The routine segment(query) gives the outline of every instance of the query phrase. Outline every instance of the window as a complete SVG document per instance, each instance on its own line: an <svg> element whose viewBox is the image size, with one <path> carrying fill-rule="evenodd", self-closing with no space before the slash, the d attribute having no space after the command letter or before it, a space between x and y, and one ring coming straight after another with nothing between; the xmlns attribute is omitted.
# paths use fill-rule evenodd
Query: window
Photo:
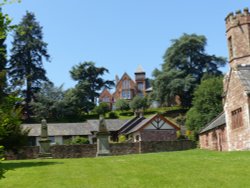
<svg viewBox="0 0 250 188"><path fill-rule="evenodd" d="M110 98L108 97L104 97L102 100L102 102L110 102Z"/></svg>
<svg viewBox="0 0 250 188"><path fill-rule="evenodd" d="M122 88L125 89L129 89L130 87L130 81L128 80L124 80L122 84Z"/></svg>
<svg viewBox="0 0 250 188"><path fill-rule="evenodd" d="M136 142L139 142L140 140L140 136L138 135L136 135Z"/></svg>
<svg viewBox="0 0 250 188"><path fill-rule="evenodd" d="M55 143L55 137L53 136L49 136L49 141L50 139L52 145L53 144Z"/></svg>
<svg viewBox="0 0 250 188"><path fill-rule="evenodd" d="M232 41L232 37L229 37L228 40L229 56L231 59L233 56L233 48Z"/></svg>
<svg viewBox="0 0 250 188"><path fill-rule="evenodd" d="M28 146L36 146L36 137L35 137L31 136L33 137L28 137Z"/></svg>
<svg viewBox="0 0 250 188"><path fill-rule="evenodd" d="M232 118L232 129L235 129L243 126L242 115L242 108L239 108L231 112Z"/></svg>
<svg viewBox="0 0 250 188"><path fill-rule="evenodd" d="M122 93L122 98L125 99L131 99L131 91L123 90Z"/></svg>
<svg viewBox="0 0 250 188"><path fill-rule="evenodd" d="M144 89L144 84L142 83L138 83L137 87L139 91L143 91Z"/></svg>

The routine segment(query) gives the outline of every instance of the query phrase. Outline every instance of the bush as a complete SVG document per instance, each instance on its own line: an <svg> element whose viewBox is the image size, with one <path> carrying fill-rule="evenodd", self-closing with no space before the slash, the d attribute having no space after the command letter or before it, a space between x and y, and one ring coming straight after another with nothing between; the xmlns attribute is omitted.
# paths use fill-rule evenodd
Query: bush
<svg viewBox="0 0 250 188"><path fill-rule="evenodd" d="M77 137L73 138L71 142L69 143L73 145L78 144L89 144L89 140L88 139L84 137L76 136Z"/></svg>
<svg viewBox="0 0 250 188"><path fill-rule="evenodd" d="M118 114L114 112L110 112L108 115L108 118L111 119L118 119L119 118Z"/></svg>
<svg viewBox="0 0 250 188"><path fill-rule="evenodd" d="M122 116L133 116L134 114L134 112L130 111L126 111L128 112L120 112L119 115Z"/></svg>
<svg viewBox="0 0 250 188"><path fill-rule="evenodd" d="M95 112L100 115L104 115L108 112L110 112L110 107L108 103L103 102L98 105L100 106L96 106L94 109L94 113Z"/></svg>
<svg viewBox="0 0 250 188"><path fill-rule="evenodd" d="M126 142L126 136L124 135L119 135L118 140L119 143L123 143Z"/></svg>
<svg viewBox="0 0 250 188"><path fill-rule="evenodd" d="M124 99L120 99L118 100L117 100L115 104L115 108L118 110L125 111L130 109L128 101Z"/></svg>
<svg viewBox="0 0 250 188"><path fill-rule="evenodd" d="M135 111L138 110L147 108L147 101L145 97L135 96L131 102L130 103L130 108Z"/></svg>
<svg viewBox="0 0 250 188"><path fill-rule="evenodd" d="M1 162L2 161L5 159L3 158L4 152L4 147L2 146L0 146L0 179L4 177L3 174L5 173L5 169L3 169Z"/></svg>

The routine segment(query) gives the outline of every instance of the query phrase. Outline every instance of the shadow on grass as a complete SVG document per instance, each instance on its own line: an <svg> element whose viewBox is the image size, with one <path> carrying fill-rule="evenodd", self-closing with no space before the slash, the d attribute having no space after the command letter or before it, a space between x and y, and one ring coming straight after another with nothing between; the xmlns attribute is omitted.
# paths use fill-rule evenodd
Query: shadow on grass
<svg viewBox="0 0 250 188"><path fill-rule="evenodd" d="M24 161L20 162L3 162L1 163L1 167L5 170L14 170L18 168L24 168L35 167L46 166L51 165L64 164L61 162L53 162L39 161L35 162L37 161L27 162Z"/></svg>

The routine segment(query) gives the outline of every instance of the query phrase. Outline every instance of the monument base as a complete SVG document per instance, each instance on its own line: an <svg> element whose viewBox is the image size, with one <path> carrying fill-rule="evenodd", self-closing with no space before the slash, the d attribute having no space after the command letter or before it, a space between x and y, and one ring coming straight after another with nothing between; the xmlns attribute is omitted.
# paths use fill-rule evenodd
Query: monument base
<svg viewBox="0 0 250 188"><path fill-rule="evenodd" d="M96 157L105 156L111 156L111 154L107 152L108 153L98 153L97 152Z"/></svg>
<svg viewBox="0 0 250 188"><path fill-rule="evenodd" d="M50 153L39 153L38 158L52 158L52 154Z"/></svg>

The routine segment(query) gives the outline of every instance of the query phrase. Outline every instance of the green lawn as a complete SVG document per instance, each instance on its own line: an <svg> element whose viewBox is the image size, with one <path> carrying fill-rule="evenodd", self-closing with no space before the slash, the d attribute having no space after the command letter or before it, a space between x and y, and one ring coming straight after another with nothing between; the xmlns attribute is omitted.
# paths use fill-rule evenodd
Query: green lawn
<svg viewBox="0 0 250 188"><path fill-rule="evenodd" d="M110 188L129 187L133 188L144 187L156 188L169 187L177 188L182 187L202 188L209 187L213 188L230 187L241 188L250 187L250 152L220 152L197 150L191 150L187 151L148 154L119 156L112 157L94 158L68 159L31 160L13 161L7 161L3 162L3 166L8 170L5 174L6 178L0 180L0 188L52 188L56 187L60 188L69 187L67 188L84 187L91 188L106 187Z"/></svg>

